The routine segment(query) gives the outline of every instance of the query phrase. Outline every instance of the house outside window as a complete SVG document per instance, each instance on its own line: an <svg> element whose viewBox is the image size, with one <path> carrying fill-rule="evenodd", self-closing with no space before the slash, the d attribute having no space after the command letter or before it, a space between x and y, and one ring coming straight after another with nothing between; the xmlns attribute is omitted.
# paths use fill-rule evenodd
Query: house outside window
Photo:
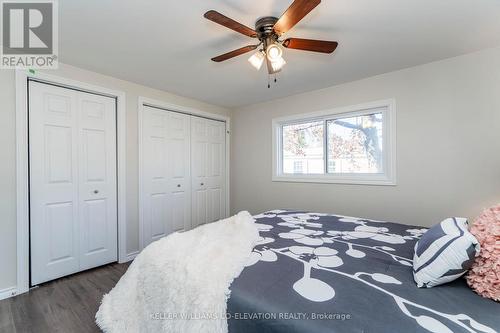
<svg viewBox="0 0 500 333"><path fill-rule="evenodd" d="M282 118L273 119L273 181L281 181L336 183L382 185L395 185L395 100L387 100L367 104Z"/></svg>

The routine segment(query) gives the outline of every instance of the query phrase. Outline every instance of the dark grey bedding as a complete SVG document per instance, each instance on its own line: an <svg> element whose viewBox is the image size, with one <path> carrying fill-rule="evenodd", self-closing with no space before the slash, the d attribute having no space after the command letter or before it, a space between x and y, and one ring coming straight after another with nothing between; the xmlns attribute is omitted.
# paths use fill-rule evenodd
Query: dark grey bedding
<svg viewBox="0 0 500 333"><path fill-rule="evenodd" d="M309 333L332 332L378 332L382 333L399 332L495 332L500 330L500 303L480 297L468 288L463 278L448 284L428 289L419 289L413 280L411 264L415 243L426 229L393 223L332 215L290 211L271 211L255 217L259 225L261 240L253 251L251 260L238 278L233 282L228 307L229 333L265 332L282 333L305 332Z"/></svg>

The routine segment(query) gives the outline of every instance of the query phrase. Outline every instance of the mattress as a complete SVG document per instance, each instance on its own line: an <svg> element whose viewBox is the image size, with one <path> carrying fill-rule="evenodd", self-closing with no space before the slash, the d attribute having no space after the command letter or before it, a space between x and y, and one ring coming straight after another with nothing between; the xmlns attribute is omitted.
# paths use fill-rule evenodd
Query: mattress
<svg viewBox="0 0 500 333"><path fill-rule="evenodd" d="M253 251L247 266L231 286L231 293L228 303L228 324L230 333L269 332L277 333L364 332L495 332L500 330L500 303L480 297L468 288L463 277L449 284L427 289L417 288L412 276L412 260L414 246L426 229L421 227L352 217L296 211L274 210L255 216L259 229L260 241Z"/></svg>

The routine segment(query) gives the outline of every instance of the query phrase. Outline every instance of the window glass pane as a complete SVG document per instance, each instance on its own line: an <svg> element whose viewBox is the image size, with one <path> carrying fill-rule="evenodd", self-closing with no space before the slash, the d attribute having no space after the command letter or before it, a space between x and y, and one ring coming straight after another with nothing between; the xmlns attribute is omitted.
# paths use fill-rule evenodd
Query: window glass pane
<svg viewBox="0 0 500 333"><path fill-rule="evenodd" d="M320 174L324 173L324 153L323 151L324 141L323 137L324 133L324 121L311 122L289 125L283 125L282 129L283 139L282 155L283 171L284 174Z"/></svg>
<svg viewBox="0 0 500 333"><path fill-rule="evenodd" d="M327 122L328 148L328 173L383 173L383 113L374 113L365 115L349 117L332 120Z"/></svg>

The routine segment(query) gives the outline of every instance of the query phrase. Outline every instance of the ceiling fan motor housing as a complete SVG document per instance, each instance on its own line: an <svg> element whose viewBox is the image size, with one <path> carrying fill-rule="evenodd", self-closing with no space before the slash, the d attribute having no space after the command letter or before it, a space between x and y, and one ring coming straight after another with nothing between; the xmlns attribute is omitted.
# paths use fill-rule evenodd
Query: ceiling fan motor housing
<svg viewBox="0 0 500 333"><path fill-rule="evenodd" d="M263 42L265 47L266 47L268 43L272 43L278 39L278 35L274 32L273 28L275 24L279 19L275 17L268 16L260 18L256 21L255 26L255 30L257 34L258 39Z"/></svg>

